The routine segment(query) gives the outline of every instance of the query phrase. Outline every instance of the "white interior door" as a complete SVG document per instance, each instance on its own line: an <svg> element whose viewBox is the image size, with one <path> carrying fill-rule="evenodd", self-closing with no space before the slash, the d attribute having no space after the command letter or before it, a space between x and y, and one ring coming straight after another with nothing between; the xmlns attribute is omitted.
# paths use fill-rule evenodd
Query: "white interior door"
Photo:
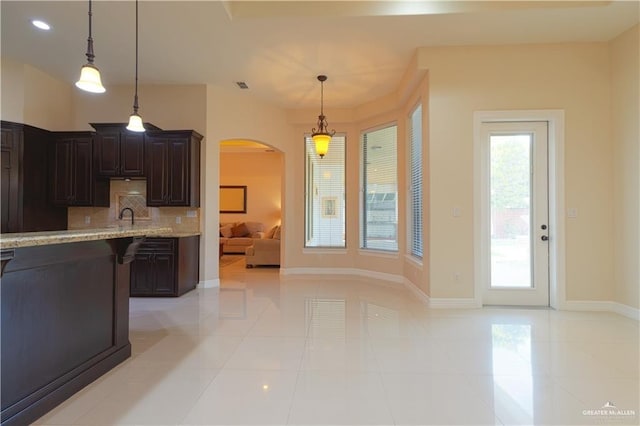
<svg viewBox="0 0 640 426"><path fill-rule="evenodd" d="M482 273L484 284L483 305L514 305L549 306L549 249L548 150L548 122L543 122L482 123L481 135L482 139L482 226L481 230L482 246Z"/></svg>

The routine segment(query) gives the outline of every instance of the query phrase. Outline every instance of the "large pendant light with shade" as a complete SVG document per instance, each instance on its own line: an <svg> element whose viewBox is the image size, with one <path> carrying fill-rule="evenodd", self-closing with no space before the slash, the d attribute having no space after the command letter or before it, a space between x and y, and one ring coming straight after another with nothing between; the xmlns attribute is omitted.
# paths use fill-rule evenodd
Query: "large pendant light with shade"
<svg viewBox="0 0 640 426"><path fill-rule="evenodd" d="M143 124L142 119L138 113L139 104L138 103L138 0L136 0L135 3L136 12L135 15L136 26L135 33L135 50L136 54L135 65L135 91L133 109L133 114L129 118L129 122L126 128L131 131L138 132L144 132L145 130Z"/></svg>
<svg viewBox="0 0 640 426"><path fill-rule="evenodd" d="M89 10L88 14L89 18L89 34L87 42L87 53L86 51L87 62L81 69L80 79L74 84L80 89L88 92L97 93L104 93L106 90L102 84L99 70L94 64L94 59L95 57L93 48L92 27L92 2L89 0Z"/></svg>
<svg viewBox="0 0 640 426"><path fill-rule="evenodd" d="M328 124L325 116L323 112L323 83L327 80L327 76L323 75L319 75L317 78L321 84L321 109L317 124L318 128L313 128L311 137L314 142L317 155L319 155L322 159L326 154L332 137L335 133L335 130L328 132Z"/></svg>

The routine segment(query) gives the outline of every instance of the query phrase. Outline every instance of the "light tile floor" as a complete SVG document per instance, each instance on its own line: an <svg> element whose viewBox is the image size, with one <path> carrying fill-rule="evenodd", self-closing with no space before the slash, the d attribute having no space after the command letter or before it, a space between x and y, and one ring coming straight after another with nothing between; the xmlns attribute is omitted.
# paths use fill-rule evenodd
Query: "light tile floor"
<svg viewBox="0 0 640 426"><path fill-rule="evenodd" d="M242 261L222 269L221 289L198 289L176 299L131 299L131 339L134 356L37 421L40 425L174 424L195 425L239 424L410 425L486 424L525 425L640 424L638 322L613 314L520 309L428 310L401 286L361 278L280 276L278 269L260 268L246 270ZM601 408L608 403L618 408Z"/></svg>

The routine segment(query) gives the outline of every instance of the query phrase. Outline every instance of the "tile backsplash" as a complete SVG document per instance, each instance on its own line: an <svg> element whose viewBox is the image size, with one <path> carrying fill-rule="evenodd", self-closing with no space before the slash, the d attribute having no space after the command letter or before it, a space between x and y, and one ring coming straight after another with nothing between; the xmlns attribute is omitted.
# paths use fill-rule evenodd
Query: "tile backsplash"
<svg viewBox="0 0 640 426"><path fill-rule="evenodd" d="M189 207L146 207L146 180L111 180L110 185L110 207L69 207L68 212L68 229L75 229L99 228L103 227L131 223L130 212L126 212L123 220L118 220L119 213L122 208L129 207L134 210L136 224L150 224L171 227L174 231L183 232L198 232L200 228L200 209Z"/></svg>

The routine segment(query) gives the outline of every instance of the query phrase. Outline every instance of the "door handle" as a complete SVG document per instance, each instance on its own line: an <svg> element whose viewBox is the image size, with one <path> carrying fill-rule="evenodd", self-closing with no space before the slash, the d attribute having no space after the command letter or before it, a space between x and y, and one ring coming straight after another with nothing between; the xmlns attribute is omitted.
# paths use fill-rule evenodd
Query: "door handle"
<svg viewBox="0 0 640 426"><path fill-rule="evenodd" d="M545 235L543 235L542 237L541 235L541 240L544 241L548 241L549 237Z"/></svg>

